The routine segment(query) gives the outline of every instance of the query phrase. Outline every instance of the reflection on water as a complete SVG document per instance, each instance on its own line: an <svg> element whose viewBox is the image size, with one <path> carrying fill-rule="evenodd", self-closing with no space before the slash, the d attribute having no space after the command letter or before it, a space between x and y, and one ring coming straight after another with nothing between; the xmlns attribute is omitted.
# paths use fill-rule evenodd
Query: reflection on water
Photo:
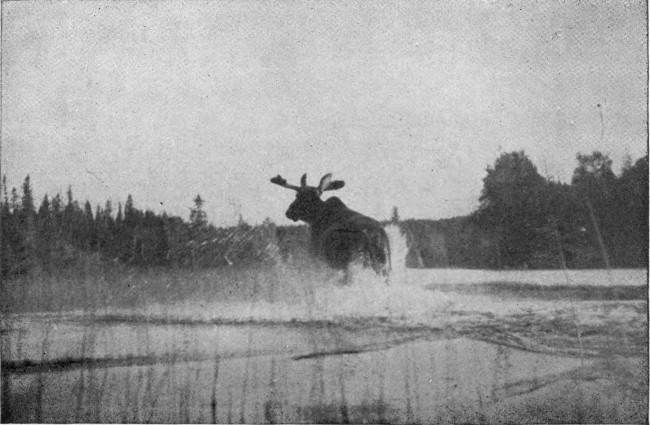
<svg viewBox="0 0 650 425"><path fill-rule="evenodd" d="M3 370L3 418L18 422L134 422L347 423L484 422L501 416L511 400L549 388L591 366L594 360L536 354L463 338L445 338L441 332L412 329L355 330L321 324L293 326L177 326L118 324L96 326L91 334L81 323L44 324L40 339L33 335L18 345L17 331L3 333L3 361L12 359ZM86 359L83 363L72 363L74 356Z"/></svg>

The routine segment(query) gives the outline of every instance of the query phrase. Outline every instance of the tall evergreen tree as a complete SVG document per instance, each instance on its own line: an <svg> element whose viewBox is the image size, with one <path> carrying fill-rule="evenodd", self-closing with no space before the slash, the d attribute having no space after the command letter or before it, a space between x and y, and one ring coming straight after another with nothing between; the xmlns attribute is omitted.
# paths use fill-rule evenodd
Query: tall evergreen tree
<svg viewBox="0 0 650 425"><path fill-rule="evenodd" d="M45 194L37 213L36 220L36 229L37 239L36 252L37 256L47 270L49 269L51 264L51 256L53 248L53 244L55 235L52 217L52 212L48 195Z"/></svg>
<svg viewBox="0 0 650 425"><path fill-rule="evenodd" d="M120 201L118 204L118 211L116 217L116 224L120 225L122 224L124 219L123 214L122 205Z"/></svg>
<svg viewBox="0 0 650 425"><path fill-rule="evenodd" d="M11 199L9 204L10 206L11 212L15 214L19 212L21 209L20 197L18 194L17 190L14 186L11 192Z"/></svg>
<svg viewBox="0 0 650 425"><path fill-rule="evenodd" d="M42 201L38 211L37 215L39 219L44 218L46 218L50 216L51 210L49 198L47 194L45 194Z"/></svg>
<svg viewBox="0 0 650 425"><path fill-rule="evenodd" d="M22 186L23 191L22 202L22 209L25 214L32 214L35 212L35 208L30 180L30 176L27 175Z"/></svg>
<svg viewBox="0 0 650 425"><path fill-rule="evenodd" d="M29 262L33 262L35 253L36 240L35 223L35 217L36 213L34 203L30 180L30 176L27 174L22 186L23 192L20 218L21 224L21 231L23 232L24 236L27 260Z"/></svg>
<svg viewBox="0 0 650 425"><path fill-rule="evenodd" d="M190 211L190 225L197 231L201 231L207 224L207 215L203 210L204 200L198 194L194 200L195 207Z"/></svg>
<svg viewBox="0 0 650 425"><path fill-rule="evenodd" d="M94 218L91 203L87 200L84 205L84 210L83 227L84 233L83 237L84 247L92 249L96 248L96 232Z"/></svg>
<svg viewBox="0 0 650 425"><path fill-rule="evenodd" d="M57 235L61 235L62 233L63 208L60 194L58 192L52 200L51 206L51 210L52 216L51 215L53 230Z"/></svg>
<svg viewBox="0 0 650 425"><path fill-rule="evenodd" d="M137 220L138 216L136 208L135 210L133 199L131 194L129 194L126 201L124 209L124 223L127 227L134 228L137 224Z"/></svg>
<svg viewBox="0 0 650 425"><path fill-rule="evenodd" d="M62 216L62 220L61 224L64 237L69 241L71 241L73 237L72 235L74 226L74 202L72 190L71 186L68 186L66 193L67 201L63 209Z"/></svg>

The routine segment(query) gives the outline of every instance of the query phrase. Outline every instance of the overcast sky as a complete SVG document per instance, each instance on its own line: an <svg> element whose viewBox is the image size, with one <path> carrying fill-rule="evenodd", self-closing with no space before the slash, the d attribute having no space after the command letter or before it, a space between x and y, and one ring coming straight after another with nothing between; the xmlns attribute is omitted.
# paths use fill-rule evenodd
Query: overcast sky
<svg viewBox="0 0 650 425"><path fill-rule="evenodd" d="M103 1L47 2L38 0L2 2L2 171L17 188L29 173L39 205L43 194L65 193L69 183L78 201L122 203L132 193L136 207L188 217L193 197L201 193L209 220L217 225L232 224L240 214L252 224L268 216L278 223L289 223L283 214L295 193L268 183L278 173L295 185L305 171L312 186L328 171L347 185L335 194L354 209L380 219L389 218L393 206L398 206L402 218L441 218L467 214L477 207L485 170L501 153L523 149L543 175L568 182L576 165L575 154L600 150L610 155L618 172L626 154L636 160L647 152L647 13L644 1L550 1L260 1Z"/></svg>

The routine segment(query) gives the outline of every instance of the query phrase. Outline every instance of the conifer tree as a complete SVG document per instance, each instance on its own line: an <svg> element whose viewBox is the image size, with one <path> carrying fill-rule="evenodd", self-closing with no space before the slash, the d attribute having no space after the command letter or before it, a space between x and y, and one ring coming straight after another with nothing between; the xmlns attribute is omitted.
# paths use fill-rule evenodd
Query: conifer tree
<svg viewBox="0 0 650 425"><path fill-rule="evenodd" d="M27 175L25 179L22 187L23 191L22 202L22 209L24 213L30 215L34 213L35 209L29 175Z"/></svg>
<svg viewBox="0 0 650 425"><path fill-rule="evenodd" d="M63 214L61 197L58 192L52 200L51 207L51 214L52 224L53 230L55 234L60 236L62 232L62 224Z"/></svg>
<svg viewBox="0 0 650 425"><path fill-rule="evenodd" d="M17 190L14 186L11 192L11 198L10 203L9 203L12 214L20 213L19 212L21 208L20 199Z"/></svg>
<svg viewBox="0 0 650 425"><path fill-rule="evenodd" d="M49 269L51 260L52 246L54 239L54 231L52 217L52 213L49 200L47 193L43 198L36 217L36 225L37 239L36 252L37 256L47 270Z"/></svg>
<svg viewBox="0 0 650 425"><path fill-rule="evenodd" d="M35 210L29 174L27 175L22 186L23 192L21 214L21 230L24 235L27 261L33 262L33 257L35 253L35 218Z"/></svg>
<svg viewBox="0 0 650 425"><path fill-rule="evenodd" d="M122 205L120 201L118 204L118 212L116 216L116 224L120 225L122 224L124 219L123 216L123 214Z"/></svg>
<svg viewBox="0 0 650 425"><path fill-rule="evenodd" d="M124 223L127 227L134 228L137 223L137 212L134 206L133 199L131 194L129 194L126 201L124 209Z"/></svg>
<svg viewBox="0 0 650 425"><path fill-rule="evenodd" d="M204 228L207 224L207 215L203 210L204 200L198 194L194 200L195 208L191 209L190 216L190 223L192 227L198 231Z"/></svg>
<svg viewBox="0 0 650 425"><path fill-rule="evenodd" d="M83 242L86 249L90 248L91 249L95 248L96 244L96 237L94 217L93 215L91 203L87 200L84 205L83 232Z"/></svg>

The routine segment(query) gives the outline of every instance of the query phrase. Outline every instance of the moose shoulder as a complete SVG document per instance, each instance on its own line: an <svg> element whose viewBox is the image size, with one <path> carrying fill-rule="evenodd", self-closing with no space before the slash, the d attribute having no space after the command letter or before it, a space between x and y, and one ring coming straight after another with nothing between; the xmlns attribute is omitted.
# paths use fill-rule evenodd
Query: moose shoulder
<svg viewBox="0 0 650 425"><path fill-rule="evenodd" d="M330 198L325 201L320 199L323 192L342 188L345 182L331 179L331 174L326 174L321 180L319 186L315 187L306 185L306 174L302 176L300 186L290 185L279 175L271 179L272 183L297 191L296 198L288 208L285 216L294 221L300 220L309 224L311 231L312 243L315 253L322 258L333 268L345 270L347 275L350 265L355 262L361 263L366 267L370 267L377 273L387 277L390 269L390 249L386 233L379 222L350 209L337 197Z"/></svg>

